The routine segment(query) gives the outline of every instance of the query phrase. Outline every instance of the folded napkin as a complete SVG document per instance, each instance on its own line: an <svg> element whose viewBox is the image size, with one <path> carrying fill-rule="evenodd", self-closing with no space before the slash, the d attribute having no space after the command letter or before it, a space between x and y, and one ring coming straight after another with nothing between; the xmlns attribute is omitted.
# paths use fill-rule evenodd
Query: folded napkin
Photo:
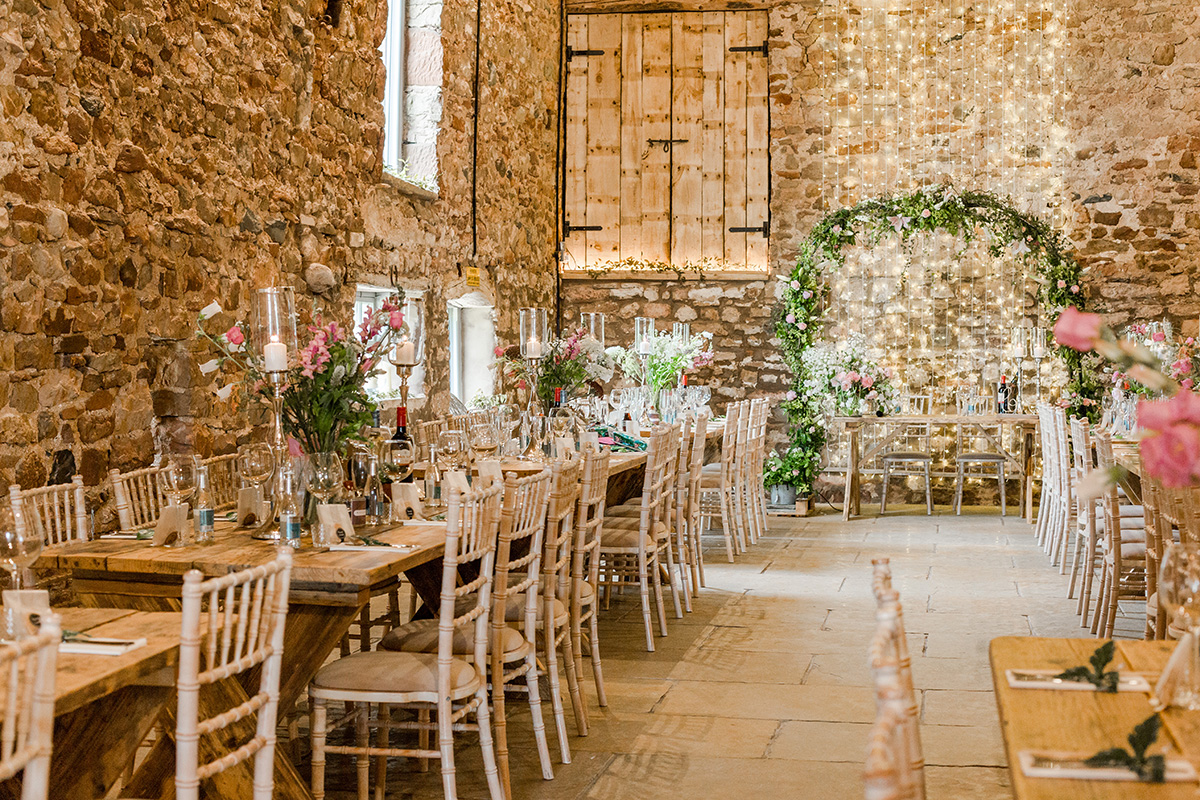
<svg viewBox="0 0 1200 800"><path fill-rule="evenodd" d="M339 544L331 544L328 550L335 551L376 552L396 554L415 549L415 545L405 544L398 544L392 545L380 543L378 544L363 544L359 545Z"/></svg>
<svg viewBox="0 0 1200 800"><path fill-rule="evenodd" d="M1073 681L1055 677L1061 674L1061 670L1020 670L1008 669L1005 674L1010 688L1080 691L1097 691L1098 687L1088 681ZM1117 692L1136 692L1149 693L1151 688L1147 679L1141 675L1130 673L1121 673L1117 687Z"/></svg>
<svg viewBox="0 0 1200 800"><path fill-rule="evenodd" d="M64 639L59 648L59 654L77 654L117 656L145 646L147 642L146 638L122 639L95 637L90 636L85 633L80 633L73 636L64 635Z"/></svg>
<svg viewBox="0 0 1200 800"><path fill-rule="evenodd" d="M1035 751L1027 750L1018 752L1018 758L1022 771L1027 777L1075 779L1101 781L1133 782L1138 780L1138 776L1130 769L1110 766L1096 767L1085 764L1092 754L1051 751ZM1181 757L1167 757L1164 782L1197 782L1197 772L1190 762Z"/></svg>
<svg viewBox="0 0 1200 800"><path fill-rule="evenodd" d="M451 490L456 487L460 493L465 493L470 491L470 485L466 475L462 470L453 470L445 473L444 477L443 498L448 498Z"/></svg>

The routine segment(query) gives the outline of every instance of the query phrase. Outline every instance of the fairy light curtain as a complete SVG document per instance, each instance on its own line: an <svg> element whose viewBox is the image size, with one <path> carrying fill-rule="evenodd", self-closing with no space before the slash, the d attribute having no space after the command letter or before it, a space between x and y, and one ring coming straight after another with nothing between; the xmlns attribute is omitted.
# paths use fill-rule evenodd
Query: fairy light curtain
<svg viewBox="0 0 1200 800"><path fill-rule="evenodd" d="M831 0L822 5L818 22L821 33L817 52L826 117L821 198L826 210L851 206L863 199L943 183L1010 196L1016 207L1058 225L1062 222L1060 158L1066 145L1062 118L1066 74L1062 54L1069 11L1066 0L1011 0L983 2L956 0ZM990 386L1002 373L1022 376L1023 395L1028 402L1053 376L1036 303L1036 284L1020 258L990 256L983 238L968 245L946 233L914 236L904 248L891 236L872 248L850 248L845 265L829 276L833 288L827 335L835 340L857 330L865 333L876 359L897 366L910 392L941 391L943 404L957 385Z"/></svg>

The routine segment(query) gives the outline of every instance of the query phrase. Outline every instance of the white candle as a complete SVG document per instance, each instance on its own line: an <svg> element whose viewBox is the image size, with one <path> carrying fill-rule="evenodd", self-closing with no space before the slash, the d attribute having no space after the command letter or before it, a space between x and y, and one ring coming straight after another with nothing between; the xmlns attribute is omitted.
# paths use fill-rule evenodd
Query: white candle
<svg viewBox="0 0 1200 800"><path fill-rule="evenodd" d="M537 338L531 338L527 341L526 348L526 354L527 358L533 359L542 358L542 344Z"/></svg>
<svg viewBox="0 0 1200 800"><path fill-rule="evenodd" d="M403 340L396 345L394 356L396 362L405 365L412 365L416 363L416 358L415 343L409 340Z"/></svg>
<svg viewBox="0 0 1200 800"><path fill-rule="evenodd" d="M651 355L651 342L649 338L646 338L641 341L639 348L639 353L642 355Z"/></svg>
<svg viewBox="0 0 1200 800"><path fill-rule="evenodd" d="M278 341L278 337L272 337L272 341L264 346L264 366L266 371L271 372L281 372L287 370L288 356L287 348L286 344Z"/></svg>

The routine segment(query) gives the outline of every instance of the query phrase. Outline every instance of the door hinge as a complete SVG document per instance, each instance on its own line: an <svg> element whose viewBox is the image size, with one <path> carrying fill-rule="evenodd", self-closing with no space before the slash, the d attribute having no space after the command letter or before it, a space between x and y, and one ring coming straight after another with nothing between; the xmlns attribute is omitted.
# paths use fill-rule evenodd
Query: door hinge
<svg viewBox="0 0 1200 800"><path fill-rule="evenodd" d="M729 52L734 53L752 53L756 52L765 57L768 56L768 43L765 39L760 45L735 46L729 48Z"/></svg>
<svg viewBox="0 0 1200 800"><path fill-rule="evenodd" d="M586 225L582 226L574 226L568 221L564 221L563 230L564 238L570 236L575 232L580 232L599 231L603 230L603 226L594 225L590 226Z"/></svg>
<svg viewBox="0 0 1200 800"><path fill-rule="evenodd" d="M566 49L566 59L569 61L577 57L583 57L600 56L605 54L605 50L577 50L568 45Z"/></svg>
<svg viewBox="0 0 1200 800"><path fill-rule="evenodd" d="M672 146L677 143L681 144L686 142L689 140L680 138L666 139L661 139L651 138L646 141L650 149L656 146L661 146L664 152L669 152Z"/></svg>
<svg viewBox="0 0 1200 800"><path fill-rule="evenodd" d="M769 219L758 226L738 227L730 227L727 231L734 233L759 233L765 238L769 238Z"/></svg>

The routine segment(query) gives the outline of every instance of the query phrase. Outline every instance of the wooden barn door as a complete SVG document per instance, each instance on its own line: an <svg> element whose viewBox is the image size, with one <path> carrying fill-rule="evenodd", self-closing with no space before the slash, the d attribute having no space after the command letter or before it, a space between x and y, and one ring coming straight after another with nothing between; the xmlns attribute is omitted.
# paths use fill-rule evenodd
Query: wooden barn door
<svg viewBox="0 0 1200 800"><path fill-rule="evenodd" d="M569 259L578 267L611 266L626 260L661 263L678 268L702 264L705 268L766 269L767 261L768 192L767 11L576 15L569 17L564 238Z"/></svg>

